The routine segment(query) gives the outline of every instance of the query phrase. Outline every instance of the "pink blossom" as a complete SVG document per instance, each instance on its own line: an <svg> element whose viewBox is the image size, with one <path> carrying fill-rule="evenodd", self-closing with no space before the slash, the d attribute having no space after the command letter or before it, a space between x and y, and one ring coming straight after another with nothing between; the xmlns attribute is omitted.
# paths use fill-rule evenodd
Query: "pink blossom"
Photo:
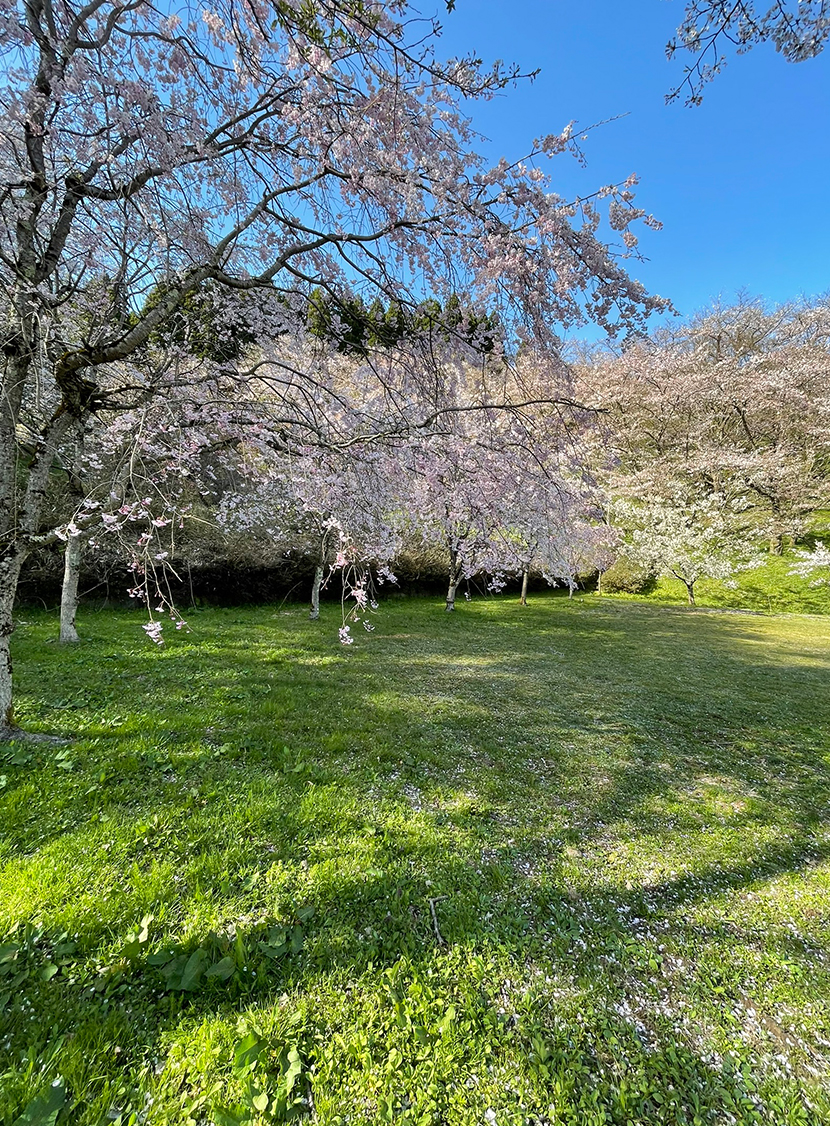
<svg viewBox="0 0 830 1126"><path fill-rule="evenodd" d="M163 624L156 620L152 620L143 624L142 628L144 629L151 641L159 645L163 645L163 639L162 634L163 628Z"/></svg>

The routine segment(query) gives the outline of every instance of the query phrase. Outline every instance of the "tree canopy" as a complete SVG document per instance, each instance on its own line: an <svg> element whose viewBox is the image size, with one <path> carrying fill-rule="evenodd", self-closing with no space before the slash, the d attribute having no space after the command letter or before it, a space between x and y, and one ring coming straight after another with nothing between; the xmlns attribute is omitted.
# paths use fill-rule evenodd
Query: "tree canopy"
<svg viewBox="0 0 830 1126"><path fill-rule="evenodd" d="M726 63L728 50L741 54L767 41L790 62L799 62L815 57L823 50L830 34L830 4L825 0L776 0L771 4L764 0L759 4L752 0L692 0L687 5L683 22L666 49L670 58L679 51L691 52L694 60L685 66L683 81L667 96L671 100L683 95L689 104L695 105L701 102L705 85L716 77Z"/></svg>

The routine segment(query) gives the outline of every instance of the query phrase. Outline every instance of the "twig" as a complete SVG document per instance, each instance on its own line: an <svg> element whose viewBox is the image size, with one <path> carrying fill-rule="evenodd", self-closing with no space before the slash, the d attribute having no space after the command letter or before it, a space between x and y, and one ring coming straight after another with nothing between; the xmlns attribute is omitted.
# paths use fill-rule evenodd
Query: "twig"
<svg viewBox="0 0 830 1126"><path fill-rule="evenodd" d="M300 580L291 587L288 592L279 604L277 608L278 613L287 600L296 588L301 585L302 580Z"/></svg>
<svg viewBox="0 0 830 1126"><path fill-rule="evenodd" d="M432 917L436 939L439 945L445 945L447 944L440 931L435 904L448 898L445 894L428 900Z"/></svg>

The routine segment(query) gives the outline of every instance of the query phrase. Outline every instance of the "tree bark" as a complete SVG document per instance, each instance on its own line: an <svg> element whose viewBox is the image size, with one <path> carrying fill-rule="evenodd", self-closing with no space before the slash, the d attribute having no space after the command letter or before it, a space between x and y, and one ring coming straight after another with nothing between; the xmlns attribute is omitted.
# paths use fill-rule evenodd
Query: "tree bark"
<svg viewBox="0 0 830 1126"><path fill-rule="evenodd" d="M13 700L12 662L10 648L11 636L14 628L13 611L19 576L24 558L17 552L10 554L0 562L0 740L7 740L19 734L19 729L14 725Z"/></svg>
<svg viewBox="0 0 830 1126"><path fill-rule="evenodd" d="M311 598L310 620L318 620L320 612L320 590L324 573L324 568L322 562L319 562L315 570Z"/></svg>
<svg viewBox="0 0 830 1126"><path fill-rule="evenodd" d="M520 604L524 606L527 605L528 581L529 573L527 569L524 569L522 575L522 582Z"/></svg>
<svg viewBox="0 0 830 1126"><path fill-rule="evenodd" d="M770 554L778 556L783 555L784 544L783 541L783 535L779 533L771 537L770 542Z"/></svg>
<svg viewBox="0 0 830 1126"><path fill-rule="evenodd" d="M449 583L447 596L446 599L446 611L451 612L455 611L455 602L457 586L457 582L451 579Z"/></svg>
<svg viewBox="0 0 830 1126"><path fill-rule="evenodd" d="M3 594L0 598L0 739L8 739L13 732L13 703L12 680L12 663L10 649L11 634L13 630L13 623L10 609L6 605L9 599Z"/></svg>
<svg viewBox="0 0 830 1126"><path fill-rule="evenodd" d="M76 626L76 616L78 604L78 589L82 551L81 535L68 536L65 549L65 562L60 613L60 643L75 643L80 641Z"/></svg>
<svg viewBox="0 0 830 1126"><path fill-rule="evenodd" d="M684 580L684 584L687 590L688 604L694 607L696 604L694 592L694 582L689 583Z"/></svg>
<svg viewBox="0 0 830 1126"><path fill-rule="evenodd" d="M455 609L455 603L457 588L460 577L460 569L458 559L458 553L452 550L450 554L449 581L446 603L446 612L453 612Z"/></svg>
<svg viewBox="0 0 830 1126"><path fill-rule="evenodd" d="M81 420L62 405L43 429L35 452L28 463L28 473L24 476L21 470L27 459L22 458L17 436L17 425L23 389L30 374L33 358L27 343L32 335L22 324L23 350L7 359L3 367L3 394L0 398L0 542L5 546L0 558L0 740L24 737L13 721L13 697L10 641L13 628L13 609L22 566L40 530L40 521L50 472L59 448L74 426L81 425Z"/></svg>

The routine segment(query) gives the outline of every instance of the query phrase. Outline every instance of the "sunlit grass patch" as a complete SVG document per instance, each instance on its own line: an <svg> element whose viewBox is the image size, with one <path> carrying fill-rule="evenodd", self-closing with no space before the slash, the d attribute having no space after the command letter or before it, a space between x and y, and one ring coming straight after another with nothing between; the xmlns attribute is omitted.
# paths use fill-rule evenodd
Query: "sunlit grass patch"
<svg viewBox="0 0 830 1126"><path fill-rule="evenodd" d="M830 587L826 582L808 579L789 573L798 557L790 550L781 555L762 554L760 566L736 571L730 580L701 578L695 586L695 595L698 606L730 610L743 610L765 613L830 614ZM620 596L658 603L681 605L687 602L686 589L681 581L670 576L661 576L652 592L645 596Z"/></svg>

